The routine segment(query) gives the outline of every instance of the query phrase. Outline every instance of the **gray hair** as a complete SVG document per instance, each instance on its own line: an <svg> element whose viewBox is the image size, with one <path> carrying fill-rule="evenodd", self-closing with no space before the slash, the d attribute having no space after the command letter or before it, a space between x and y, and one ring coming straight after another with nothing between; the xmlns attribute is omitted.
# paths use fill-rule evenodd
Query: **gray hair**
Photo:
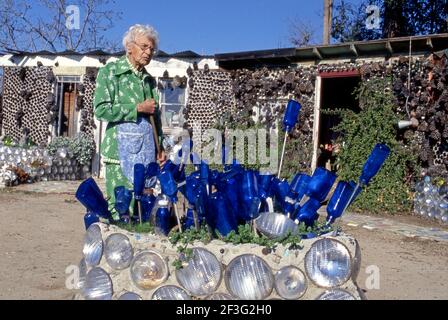
<svg viewBox="0 0 448 320"><path fill-rule="evenodd" d="M125 34L123 38L123 45L126 51L127 47L127 46L130 42L134 42L137 35L144 35L146 36L153 41L156 52L158 49L158 41L159 43L158 35L157 31L151 26L147 25L136 24L136 25L131 26L127 32Z"/></svg>

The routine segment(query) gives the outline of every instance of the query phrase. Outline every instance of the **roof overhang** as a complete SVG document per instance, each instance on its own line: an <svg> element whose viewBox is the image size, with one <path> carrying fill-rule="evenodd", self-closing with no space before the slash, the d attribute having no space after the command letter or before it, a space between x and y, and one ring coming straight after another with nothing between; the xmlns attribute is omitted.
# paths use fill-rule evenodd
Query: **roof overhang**
<svg viewBox="0 0 448 320"><path fill-rule="evenodd" d="M215 58L221 67L226 68L231 68L244 66L248 67L266 64L267 65L286 64L302 62L318 62L323 60L342 59L351 59L375 57L384 57L388 58L405 54L408 56L411 43L412 55L422 55L434 52L448 49L448 33L432 35L392 38L377 40L352 42L330 45L322 45L297 48L289 48L266 50L250 51L216 54Z"/></svg>

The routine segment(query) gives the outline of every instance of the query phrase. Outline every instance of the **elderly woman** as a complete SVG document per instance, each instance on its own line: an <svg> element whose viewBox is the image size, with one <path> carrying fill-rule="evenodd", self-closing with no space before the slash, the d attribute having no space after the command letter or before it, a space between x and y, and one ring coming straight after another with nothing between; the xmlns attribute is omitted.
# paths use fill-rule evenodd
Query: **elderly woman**
<svg viewBox="0 0 448 320"><path fill-rule="evenodd" d="M156 160L155 135L159 140L159 145L162 146L163 135L158 104L155 81L153 77L146 71L145 66L149 64L158 46L158 34L151 26L134 25L126 33L123 40L123 44L126 50L126 55L114 62L109 63L99 70L94 100L94 110L97 120L108 122L105 137L101 146L101 152L106 168L106 184L109 208L114 219L118 221L119 217L114 207L115 203L115 196L114 191L117 186L124 186L129 189L133 190L133 172L134 164L139 163L147 164ZM165 161L165 155L161 150L157 156L158 161ZM134 210L134 204L132 201L129 211L132 217ZM150 116L154 119L155 128L151 125Z"/></svg>

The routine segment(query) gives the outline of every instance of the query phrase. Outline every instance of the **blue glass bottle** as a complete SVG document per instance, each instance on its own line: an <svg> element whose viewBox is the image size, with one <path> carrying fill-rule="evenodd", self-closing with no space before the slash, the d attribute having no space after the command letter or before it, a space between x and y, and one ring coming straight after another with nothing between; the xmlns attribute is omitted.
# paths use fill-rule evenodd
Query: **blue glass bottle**
<svg viewBox="0 0 448 320"><path fill-rule="evenodd" d="M269 173L258 173L257 176L258 183L259 197L261 201L260 213L261 212L267 212L269 211L269 207L267 201L267 199L272 197L273 196L271 188L271 182L274 177L274 175Z"/></svg>
<svg viewBox="0 0 448 320"><path fill-rule="evenodd" d="M350 180L352 181L349 182L352 189L352 190L356 190L355 194L354 194L352 199L350 203L350 204L353 203L361 192L362 191L362 187L358 185L358 189L357 187L356 189L357 185L354 181Z"/></svg>
<svg viewBox="0 0 448 320"><path fill-rule="evenodd" d="M308 184L311 179L311 177L307 175L302 173L297 173L294 177L290 185L290 188L288 194L285 199L284 213L291 217L293 217L298 207L297 204L301 199L305 193L307 189Z"/></svg>
<svg viewBox="0 0 448 320"><path fill-rule="evenodd" d="M313 198L320 202L324 201L331 189L336 179L336 175L328 170L320 167L315 169L312 177L308 184L306 194L309 198Z"/></svg>
<svg viewBox="0 0 448 320"><path fill-rule="evenodd" d="M359 180L362 185L367 185L370 181L377 173L385 161L388 157L390 153L389 147L384 144L377 144L372 151L363 167L361 175Z"/></svg>
<svg viewBox="0 0 448 320"><path fill-rule="evenodd" d="M114 203L115 208L119 214L120 216L125 214L128 212L129 208L132 198L132 192L124 186L119 186L114 189L115 198L115 205Z"/></svg>
<svg viewBox="0 0 448 320"><path fill-rule="evenodd" d="M249 221L259 216L259 209L261 202L259 196L258 188L258 184L255 172L252 170L247 170L243 172L240 193L240 198L242 201L243 206L243 210L239 210L238 214L238 218L244 221Z"/></svg>
<svg viewBox="0 0 448 320"><path fill-rule="evenodd" d="M93 178L88 178L80 184L76 193L76 198L85 206L88 211L92 212L105 219L110 219L111 215L108 209L108 204L103 195L101 191Z"/></svg>
<svg viewBox="0 0 448 320"><path fill-rule="evenodd" d="M287 106L283 121L283 131L290 133L296 124L298 120L298 116L301 108L301 104L298 102L294 100L289 100Z"/></svg>
<svg viewBox="0 0 448 320"><path fill-rule="evenodd" d="M308 184L311 180L311 177L308 175L303 173L300 173L296 174L292 181L290 185L290 190L293 194L293 196L296 201L300 201L305 194L307 190Z"/></svg>
<svg viewBox="0 0 448 320"><path fill-rule="evenodd" d="M327 206L327 221L333 221L341 216L342 212L347 205L354 190L350 183L344 181L340 181L337 186Z"/></svg>
<svg viewBox="0 0 448 320"><path fill-rule="evenodd" d="M145 183L146 169L144 165L140 163L138 163L134 165L134 182L133 180L134 188L134 198L138 200L141 196L142 195Z"/></svg>
<svg viewBox="0 0 448 320"><path fill-rule="evenodd" d="M317 211L321 206L321 202L313 198L310 198L300 209L297 214L296 219L296 223L300 223L304 222L307 226L312 226L317 219L318 217Z"/></svg>
<svg viewBox="0 0 448 320"><path fill-rule="evenodd" d="M99 218L98 215L89 211L88 210L84 217L84 221L86 230L90 227L90 225L94 223L99 222Z"/></svg>
<svg viewBox="0 0 448 320"><path fill-rule="evenodd" d="M171 216L170 212L168 208L168 200L164 199L160 200L159 201L159 207L156 213L155 221L155 225L156 231L164 235L168 235L171 229Z"/></svg>
<svg viewBox="0 0 448 320"><path fill-rule="evenodd" d="M336 179L336 175L328 170L318 167L314 172L312 177L308 184L306 192L300 203L300 207L295 218L300 222L304 222L308 226L312 226L314 222L318 217L317 211L329 193Z"/></svg>
<svg viewBox="0 0 448 320"><path fill-rule="evenodd" d="M190 206L189 206L188 210L187 208L186 219L184 224L184 228L185 230L196 227L195 226L194 219L194 208ZM198 222L200 226L203 222L203 217L202 217L198 215Z"/></svg>
<svg viewBox="0 0 448 320"><path fill-rule="evenodd" d="M158 178L160 182L162 191L162 193L169 197L171 201L175 202L177 199L177 185L171 172L168 170L163 169L159 175Z"/></svg>
<svg viewBox="0 0 448 320"><path fill-rule="evenodd" d="M142 216L142 222L145 223L150 221L152 209L154 208L156 201L156 197L152 194L145 194L141 196Z"/></svg>
<svg viewBox="0 0 448 320"><path fill-rule="evenodd" d="M281 180L276 177L274 177L271 182L271 187L275 197L277 206L280 206L280 211L284 211L285 204L285 200L289 190L289 186L288 181L284 179L282 180Z"/></svg>
<svg viewBox="0 0 448 320"><path fill-rule="evenodd" d="M236 218L232 213L232 211L227 209L227 204L224 197L219 191L212 194L209 198L209 206L210 210L208 210L207 214L211 213L213 214L209 217L213 220L210 226L218 231L221 236L227 236L232 230L237 231L237 222Z"/></svg>

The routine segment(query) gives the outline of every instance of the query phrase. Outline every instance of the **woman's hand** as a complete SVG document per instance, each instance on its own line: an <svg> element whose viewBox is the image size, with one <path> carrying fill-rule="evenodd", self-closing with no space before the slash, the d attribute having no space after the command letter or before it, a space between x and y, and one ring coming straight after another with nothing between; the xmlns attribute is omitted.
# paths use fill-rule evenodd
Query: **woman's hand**
<svg viewBox="0 0 448 320"><path fill-rule="evenodd" d="M159 161L160 165L160 166L164 166L163 165L166 161L166 155L164 151L160 151L162 152L159 152L157 156L157 160Z"/></svg>
<svg viewBox="0 0 448 320"><path fill-rule="evenodd" d="M142 113L149 114L153 114L155 111L156 104L154 99L148 99L150 100L145 100L145 101L137 105L137 112Z"/></svg>

